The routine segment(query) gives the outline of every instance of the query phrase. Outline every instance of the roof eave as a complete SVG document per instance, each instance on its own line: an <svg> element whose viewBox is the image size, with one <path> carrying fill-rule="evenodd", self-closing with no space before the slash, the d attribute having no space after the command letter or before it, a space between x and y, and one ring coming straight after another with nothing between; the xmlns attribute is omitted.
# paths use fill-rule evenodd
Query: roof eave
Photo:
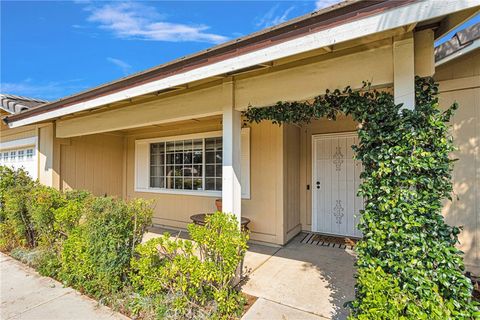
<svg viewBox="0 0 480 320"><path fill-rule="evenodd" d="M59 107L48 111L48 105L31 111L9 117L8 122L11 127L15 127L56 118L69 114L91 109L104 105L172 87L182 85L197 80L209 78L254 65L263 63L332 45L418 22L440 17L456 12L477 7L480 3L478 0L467 0L451 1L439 3L433 0L413 2L407 0L400 5L396 2L388 1L389 6L395 3L394 7L371 15L331 27L271 46L189 70L160 79L134 85L103 96L95 96L86 100ZM383 5L387 2L378 2Z"/></svg>
<svg viewBox="0 0 480 320"><path fill-rule="evenodd" d="M477 39L473 41L473 42L457 51L435 62L435 67L437 67L454 60L471 52L479 48L480 48L480 39Z"/></svg>

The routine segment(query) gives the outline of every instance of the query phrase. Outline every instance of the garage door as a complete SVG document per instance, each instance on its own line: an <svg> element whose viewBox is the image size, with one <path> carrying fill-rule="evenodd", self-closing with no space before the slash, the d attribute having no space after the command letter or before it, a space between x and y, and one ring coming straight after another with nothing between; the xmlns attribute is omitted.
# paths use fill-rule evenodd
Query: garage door
<svg viewBox="0 0 480 320"><path fill-rule="evenodd" d="M0 164L11 167L15 169L21 168L21 167L25 169L33 179L37 179L37 170L36 151L34 146L29 146L25 147L12 149L5 149L0 151Z"/></svg>

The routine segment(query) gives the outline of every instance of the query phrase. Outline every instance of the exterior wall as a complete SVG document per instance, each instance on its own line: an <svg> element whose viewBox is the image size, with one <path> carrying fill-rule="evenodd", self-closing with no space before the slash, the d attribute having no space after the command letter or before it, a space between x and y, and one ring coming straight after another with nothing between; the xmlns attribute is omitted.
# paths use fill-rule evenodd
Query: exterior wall
<svg viewBox="0 0 480 320"><path fill-rule="evenodd" d="M176 94L171 93L156 99L148 99L150 101L138 102L131 105L122 107L121 110L116 109L75 118L58 121L57 126L57 137L67 137L125 129L137 128L156 124L160 124L215 115L220 115L225 106L231 105L231 91L221 85L215 85L213 86L190 89L180 94Z"/></svg>
<svg viewBox="0 0 480 320"><path fill-rule="evenodd" d="M237 109L244 109L250 105L259 106L270 105L280 101L300 101L313 98L328 89L343 89L347 84L355 88L360 88L363 81L371 81L373 86L389 84L393 82L393 54L391 42L387 44L381 42L370 45L366 50L359 52L354 49L339 53L334 53L309 59L307 64L295 67L272 69L270 72L253 77L236 80L235 85L235 101Z"/></svg>
<svg viewBox="0 0 480 320"><path fill-rule="evenodd" d="M124 140L123 136L108 134L98 134L71 138L62 140L56 138L55 145L55 154L60 161L55 163L55 170L58 175L55 179L55 183L59 189L64 191L74 189L86 190L90 191L96 195L109 195L121 197L123 193L123 184Z"/></svg>
<svg viewBox="0 0 480 320"><path fill-rule="evenodd" d="M26 138L35 137L37 134L37 126L28 126L11 129L1 121L0 122L0 140L3 142L21 139Z"/></svg>
<svg viewBox="0 0 480 320"><path fill-rule="evenodd" d="M300 215L300 195L301 191L300 180L300 148L301 128L294 126L284 126L284 179L284 192L283 196L284 202L285 227L284 231L285 235L285 243L302 230Z"/></svg>
<svg viewBox="0 0 480 320"><path fill-rule="evenodd" d="M38 156L39 176L38 178L40 183L49 186L53 186L53 159L54 137L54 124L50 124L45 126L38 128Z"/></svg>
<svg viewBox="0 0 480 320"><path fill-rule="evenodd" d="M249 227L251 231L251 239L260 241L280 244L284 243L283 230L283 128L266 123L252 125L250 132L250 199L242 199L242 215L251 219ZM167 126L163 128L143 130L135 130L127 133L126 162L126 198L141 198L154 200L155 208L153 220L154 224L183 228L191 222L190 216L194 214L215 211L215 196L206 196L167 194L163 193L136 192L134 188L135 156L135 140L163 137L222 130L222 126L219 119L210 121L200 122L195 125Z"/></svg>
<svg viewBox="0 0 480 320"><path fill-rule="evenodd" d="M452 120L452 131L454 142L458 149L452 156L458 160L455 164L453 174L453 184L454 190L453 201L446 201L443 210L447 223L464 227L459 237L460 242L459 247L465 253L464 257L467 269L478 275L480 274L480 50L477 50L467 55L458 58L438 67L435 76L440 85L440 105L445 108L455 101L459 103L459 107Z"/></svg>

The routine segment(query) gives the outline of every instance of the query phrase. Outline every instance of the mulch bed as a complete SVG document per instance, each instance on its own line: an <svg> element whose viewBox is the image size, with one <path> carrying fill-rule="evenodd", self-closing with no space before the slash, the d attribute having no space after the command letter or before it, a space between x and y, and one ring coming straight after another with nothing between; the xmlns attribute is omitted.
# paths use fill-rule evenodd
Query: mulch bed
<svg viewBox="0 0 480 320"><path fill-rule="evenodd" d="M245 293L242 293L242 295L246 298L246 302L243 308L243 314L241 315L245 314L256 301L258 298L259 297L252 296Z"/></svg>

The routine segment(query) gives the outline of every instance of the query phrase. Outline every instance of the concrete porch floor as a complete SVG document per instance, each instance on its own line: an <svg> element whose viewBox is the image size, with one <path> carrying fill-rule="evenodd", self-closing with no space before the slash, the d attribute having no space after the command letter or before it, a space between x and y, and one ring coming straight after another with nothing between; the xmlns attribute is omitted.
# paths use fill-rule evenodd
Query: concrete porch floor
<svg viewBox="0 0 480 320"><path fill-rule="evenodd" d="M244 316L242 319L345 319L348 315L348 309L343 307L344 303L354 298L354 256L353 251L300 243L305 234L301 233L286 245L280 248L276 248L251 244L245 259L245 266L250 269L247 282L242 286L242 291L259 298L256 302Z"/></svg>
<svg viewBox="0 0 480 320"><path fill-rule="evenodd" d="M286 245L282 247L277 247L250 243L248 252L245 257L244 266L247 278L242 287L242 292L259 298L241 319L246 320L260 320L333 319L337 320L344 319L348 316L349 310L342 305L346 302L354 299L354 262L355 258L352 250L318 246L300 243L305 233L300 233ZM153 228L144 236L144 241L157 236L168 230L175 237L180 232L161 228ZM181 230L180 238L188 238L188 234Z"/></svg>

